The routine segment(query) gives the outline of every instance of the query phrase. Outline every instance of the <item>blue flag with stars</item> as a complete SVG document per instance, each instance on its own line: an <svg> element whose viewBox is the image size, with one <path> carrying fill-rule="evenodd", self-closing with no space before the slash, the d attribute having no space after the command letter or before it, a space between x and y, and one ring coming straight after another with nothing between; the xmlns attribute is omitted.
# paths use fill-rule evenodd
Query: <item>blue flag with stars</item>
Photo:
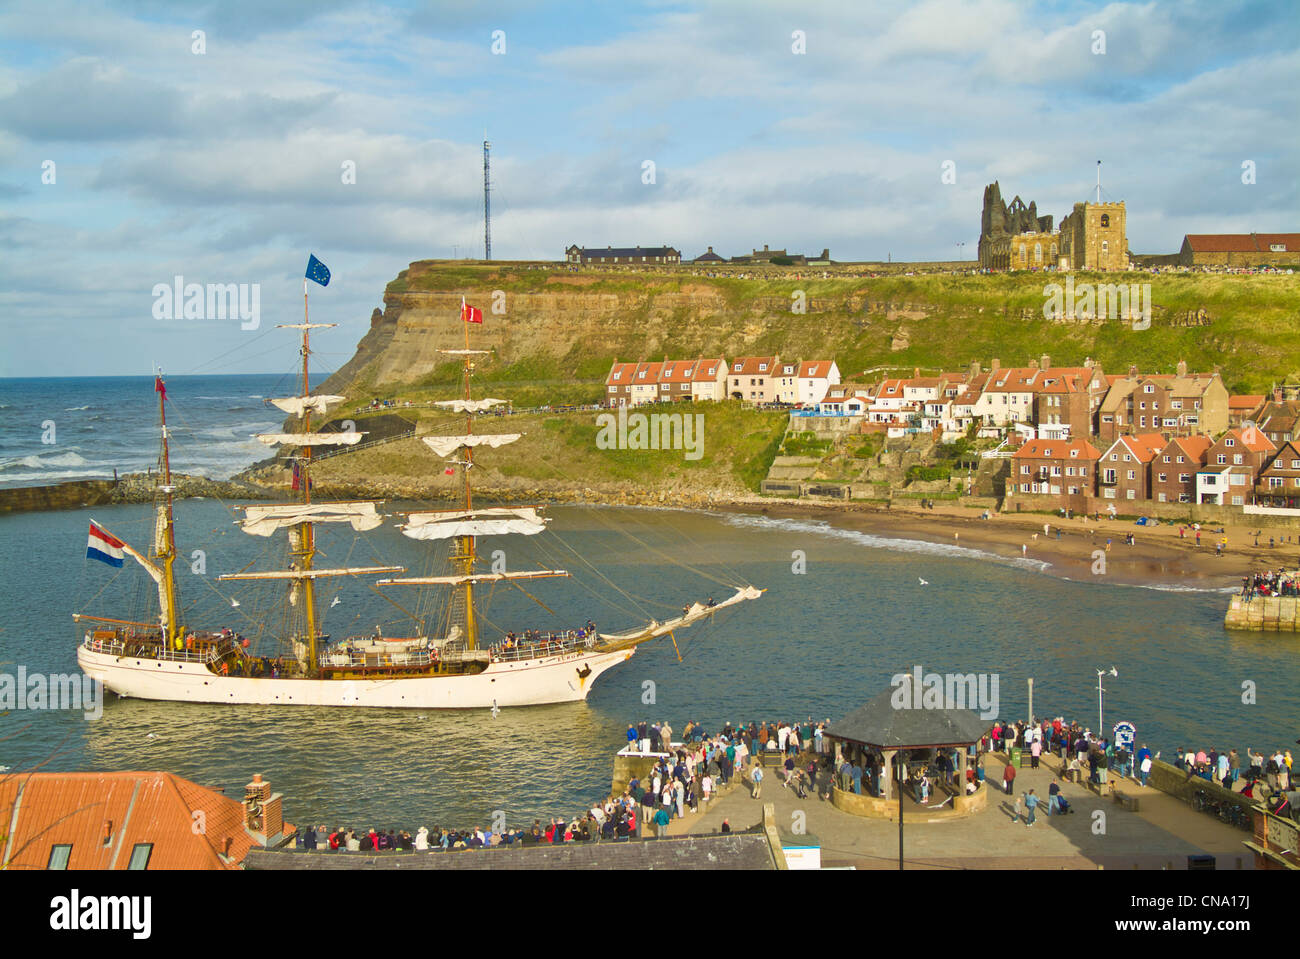
<svg viewBox="0 0 1300 959"><path fill-rule="evenodd" d="M331 274L328 268L318 259L313 254L309 254L309 262L305 274L306 278L318 283L323 287L328 286Z"/></svg>

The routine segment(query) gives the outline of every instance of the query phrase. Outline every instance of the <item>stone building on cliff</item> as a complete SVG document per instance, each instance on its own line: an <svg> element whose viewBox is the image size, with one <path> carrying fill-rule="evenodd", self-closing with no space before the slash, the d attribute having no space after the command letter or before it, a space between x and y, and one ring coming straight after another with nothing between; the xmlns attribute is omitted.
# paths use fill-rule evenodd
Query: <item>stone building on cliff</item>
<svg viewBox="0 0 1300 959"><path fill-rule="evenodd" d="M1053 231L1053 216L1038 216L1035 202L1026 204L1017 195L1009 205L1002 200L999 182L994 182L985 188L979 247L980 268L992 270L1039 270L1044 269L1117 271L1129 269L1124 203L1077 203L1062 222L1060 231Z"/></svg>

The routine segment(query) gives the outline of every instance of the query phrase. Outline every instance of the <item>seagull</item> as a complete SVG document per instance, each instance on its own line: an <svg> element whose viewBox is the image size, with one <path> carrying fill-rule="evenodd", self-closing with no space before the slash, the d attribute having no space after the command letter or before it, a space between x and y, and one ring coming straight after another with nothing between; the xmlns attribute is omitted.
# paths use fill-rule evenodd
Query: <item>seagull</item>
<svg viewBox="0 0 1300 959"><path fill-rule="evenodd" d="M500 714L500 710L495 699L491 708L491 713L494 719Z"/></svg>
<svg viewBox="0 0 1300 959"><path fill-rule="evenodd" d="M926 580L918 576L919 583L924 586L930 584Z"/></svg>
<svg viewBox="0 0 1300 959"><path fill-rule="evenodd" d="M340 603L340 599L337 595L333 599L330 605L331 608L338 605Z"/></svg>
<svg viewBox="0 0 1300 959"><path fill-rule="evenodd" d="M241 605L237 599L231 598L230 601L232 607L235 608L239 607Z"/></svg>

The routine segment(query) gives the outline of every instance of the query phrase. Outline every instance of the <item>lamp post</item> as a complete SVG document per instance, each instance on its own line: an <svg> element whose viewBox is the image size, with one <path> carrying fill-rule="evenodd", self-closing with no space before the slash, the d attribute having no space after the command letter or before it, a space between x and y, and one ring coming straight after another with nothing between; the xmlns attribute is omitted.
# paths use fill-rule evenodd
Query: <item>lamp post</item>
<svg viewBox="0 0 1300 959"><path fill-rule="evenodd" d="M1104 729L1103 712L1103 695L1104 689L1102 685L1102 677L1108 673L1113 677L1117 677L1118 673L1116 667L1112 667L1109 671L1102 669L1097 669L1098 685L1098 707L1099 711L1098 730L1098 737L1102 738Z"/></svg>

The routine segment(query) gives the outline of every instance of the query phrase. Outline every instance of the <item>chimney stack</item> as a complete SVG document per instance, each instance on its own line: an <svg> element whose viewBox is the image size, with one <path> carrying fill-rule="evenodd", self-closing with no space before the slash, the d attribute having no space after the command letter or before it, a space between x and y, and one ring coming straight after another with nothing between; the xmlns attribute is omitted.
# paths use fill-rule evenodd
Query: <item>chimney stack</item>
<svg viewBox="0 0 1300 959"><path fill-rule="evenodd" d="M1000 370L1000 360L996 357L991 360L991 372L996 372Z"/></svg>
<svg viewBox="0 0 1300 959"><path fill-rule="evenodd" d="M1283 401L1283 389L1279 386L1274 389L1274 401L1280 403Z"/></svg>
<svg viewBox="0 0 1300 959"><path fill-rule="evenodd" d="M1176 368L1178 377L1187 377L1187 365L1185 361L1181 360L1178 363Z"/></svg>
<svg viewBox="0 0 1300 959"><path fill-rule="evenodd" d="M969 372L970 377L974 378L979 376L981 372L981 364L977 361L972 361L970 365Z"/></svg>
<svg viewBox="0 0 1300 959"><path fill-rule="evenodd" d="M1038 361L1031 359L1028 362L1028 369L1038 370Z"/></svg>
<svg viewBox="0 0 1300 959"><path fill-rule="evenodd" d="M1044 371L1049 369L1051 364L1050 361L1050 355L1046 354L1042 354L1040 361L1040 369L1044 370Z"/></svg>
<svg viewBox="0 0 1300 959"><path fill-rule="evenodd" d="M1137 378L1138 374L1138 368L1136 365L1132 365L1129 367L1128 376L1131 378Z"/></svg>

